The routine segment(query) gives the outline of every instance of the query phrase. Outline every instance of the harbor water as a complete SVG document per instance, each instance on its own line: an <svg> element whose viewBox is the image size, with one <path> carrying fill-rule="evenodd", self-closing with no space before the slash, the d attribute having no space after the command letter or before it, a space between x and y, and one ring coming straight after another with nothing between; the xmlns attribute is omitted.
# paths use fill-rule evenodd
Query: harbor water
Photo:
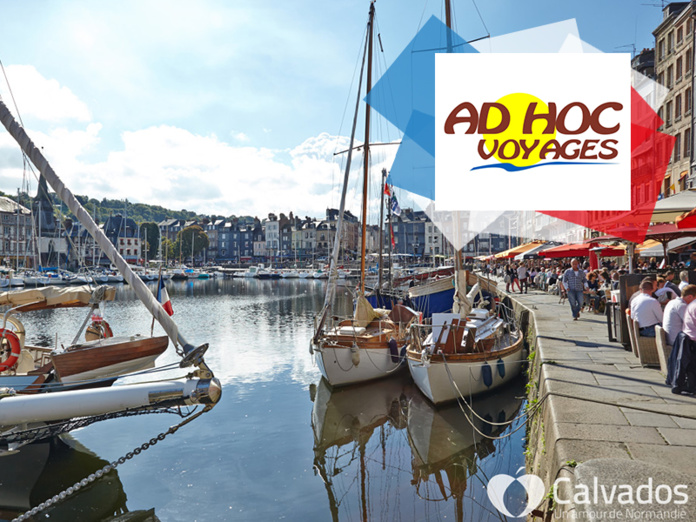
<svg viewBox="0 0 696 522"><path fill-rule="evenodd" d="M524 428L518 419L509 427L490 425L515 418L523 411L524 387L520 380L496 394L473 399L473 412L456 404L435 409L411 382L407 370L383 380L333 391L322 379L309 351L314 316L322 306L326 282L313 280L210 279L167 283L177 325L191 342L211 344L205 359L223 384L223 400L212 410L123 464L114 472L37 520L103 520L122 511L152 510L161 521L245 521L296 520L300 521L421 520L505 520L488 500L485 485L496 474L516 475L524 463ZM67 438L0 459L0 469L41 467L27 483L26 499L33 505L151 439L181 420L175 415L160 414L108 420L75 431ZM66 309L23 314L28 343L51 346L70 343L87 310ZM128 286L119 285L115 302L106 304L106 317L116 334L150 334L151 318ZM510 486L506 505L511 512L524 501L524 495ZM0 520L10 519L22 510L0 504ZM352 305L349 291L340 289L340 307L346 313ZM179 360L171 345L157 366ZM8 496L4 483L0 489L0 502ZM50 453L46 465L37 454ZM185 375L184 370L174 370L169 376Z"/></svg>

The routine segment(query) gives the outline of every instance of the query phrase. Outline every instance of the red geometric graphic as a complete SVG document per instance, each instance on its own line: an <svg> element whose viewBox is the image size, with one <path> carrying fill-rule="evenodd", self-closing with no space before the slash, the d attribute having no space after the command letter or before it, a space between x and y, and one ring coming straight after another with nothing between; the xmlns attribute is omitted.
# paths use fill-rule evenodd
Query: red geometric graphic
<svg viewBox="0 0 696 522"><path fill-rule="evenodd" d="M631 97L631 211L538 211L545 214L620 238L639 243L644 241L662 185L668 163L672 153L675 137L656 131L664 123L633 87ZM583 180L574 179L559 185L559 198L568 193L563 189Z"/></svg>

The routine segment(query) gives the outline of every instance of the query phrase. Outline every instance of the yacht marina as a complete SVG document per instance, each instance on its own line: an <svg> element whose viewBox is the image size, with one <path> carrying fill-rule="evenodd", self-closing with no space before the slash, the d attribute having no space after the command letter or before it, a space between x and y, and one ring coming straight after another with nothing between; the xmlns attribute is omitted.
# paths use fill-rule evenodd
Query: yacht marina
<svg viewBox="0 0 696 522"><path fill-rule="evenodd" d="M108 491L103 498L119 499L108 507L132 512L153 510L159 520L252 520L286 518L297 520L360 520L380 520L398 518L424 520L499 520L499 515L485 501L484 485L490 477L500 472L513 473L523 464L524 428L501 440L490 440L474 430L456 404L437 409L418 390L406 370L371 383L334 390L325 382L308 349L315 314L320 309L327 283L321 280L283 279L216 278L207 280L173 281L166 283L180 328L195 326L209 332L214 347L205 357L222 383L224 399L209 413L123 465L97 486ZM107 420L73 432L65 443L85 449L93 460L62 456L72 478L79 479L168 428L173 422L166 414ZM82 320L82 309L36 311L24 320L28 343L50 346L74 334L74 324ZM55 480L55 466L46 466L20 496L5 496L0 512L7 520L61 490L69 480ZM128 324L130 332L150 333L151 319L143 316L132 289L127 285L117 285L114 301L109 302L104 317L114 326ZM516 418L524 404L524 383L515 380L502 393L471 403L482 418L497 422ZM78 493L71 503L48 514L70 509L89 519L93 489ZM477 420L476 428L485 434L501 436L521 427L519 419L506 429ZM339 289L337 309L347 313L353 308L349 291ZM177 357L171 348L157 359L162 367L177 361Z"/></svg>

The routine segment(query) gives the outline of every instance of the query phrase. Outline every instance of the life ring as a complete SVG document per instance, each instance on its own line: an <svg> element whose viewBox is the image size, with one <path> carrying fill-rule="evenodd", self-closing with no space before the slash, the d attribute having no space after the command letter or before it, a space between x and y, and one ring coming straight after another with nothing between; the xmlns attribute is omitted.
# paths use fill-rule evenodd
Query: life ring
<svg viewBox="0 0 696 522"><path fill-rule="evenodd" d="M6 371L13 367L16 364L21 353L21 344L19 339L15 333L8 329L4 329L0 328L0 343L4 344L1 340L8 340L10 347L10 355L4 360L0 362L0 372Z"/></svg>
<svg viewBox="0 0 696 522"><path fill-rule="evenodd" d="M113 332L108 323L105 319L101 318L93 318L92 322L86 331L85 336L86 340L89 341L113 337Z"/></svg>

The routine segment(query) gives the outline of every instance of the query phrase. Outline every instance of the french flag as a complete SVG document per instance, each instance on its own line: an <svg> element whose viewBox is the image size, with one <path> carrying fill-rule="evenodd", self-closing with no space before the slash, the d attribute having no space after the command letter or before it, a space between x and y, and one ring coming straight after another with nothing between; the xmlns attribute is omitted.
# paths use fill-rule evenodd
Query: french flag
<svg viewBox="0 0 696 522"><path fill-rule="evenodd" d="M164 279L160 278L159 283L157 295L157 299L167 313L171 316L174 314L171 302L163 280Z"/></svg>

